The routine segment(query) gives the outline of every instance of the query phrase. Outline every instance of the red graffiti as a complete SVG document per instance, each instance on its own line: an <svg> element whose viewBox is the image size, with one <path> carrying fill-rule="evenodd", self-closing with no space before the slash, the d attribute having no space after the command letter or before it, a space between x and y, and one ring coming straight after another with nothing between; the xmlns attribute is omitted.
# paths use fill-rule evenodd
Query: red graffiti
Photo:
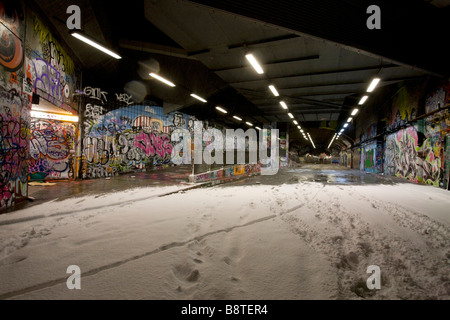
<svg viewBox="0 0 450 320"><path fill-rule="evenodd" d="M173 148L172 144L170 142L170 136L166 134L160 134L155 132L151 133L141 132L136 134L135 138L134 145L144 151L147 156L153 156L157 155L163 158L171 155Z"/></svg>

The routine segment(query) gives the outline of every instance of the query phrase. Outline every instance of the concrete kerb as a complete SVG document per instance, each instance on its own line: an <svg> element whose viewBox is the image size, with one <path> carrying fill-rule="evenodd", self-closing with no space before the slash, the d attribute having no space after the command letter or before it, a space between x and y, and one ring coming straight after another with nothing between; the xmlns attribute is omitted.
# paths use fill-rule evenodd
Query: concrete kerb
<svg viewBox="0 0 450 320"><path fill-rule="evenodd" d="M200 183L217 181L232 180L240 179L242 177L248 176L257 175L261 174L261 168L260 164L239 164L221 168L216 170L204 172L196 174L191 174L188 179L190 183Z"/></svg>

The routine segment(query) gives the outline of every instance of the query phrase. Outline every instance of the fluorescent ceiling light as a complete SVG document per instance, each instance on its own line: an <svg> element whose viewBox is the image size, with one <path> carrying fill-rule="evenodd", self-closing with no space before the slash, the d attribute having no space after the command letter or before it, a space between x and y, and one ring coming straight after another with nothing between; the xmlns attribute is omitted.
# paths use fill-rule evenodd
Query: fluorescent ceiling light
<svg viewBox="0 0 450 320"><path fill-rule="evenodd" d="M232 117L237 120L241 121L243 120L239 117L235 116Z"/></svg>
<svg viewBox="0 0 450 320"><path fill-rule="evenodd" d="M189 95L192 96L192 97L205 103L208 101L206 100L201 97L197 95L192 93L192 94Z"/></svg>
<svg viewBox="0 0 450 320"><path fill-rule="evenodd" d="M344 130L345 129L341 129L340 132L342 133Z"/></svg>
<svg viewBox="0 0 450 320"><path fill-rule="evenodd" d="M351 115L354 116L358 113L359 109L355 108L352 112Z"/></svg>
<svg viewBox="0 0 450 320"><path fill-rule="evenodd" d="M337 135L336 133L335 133L328 147L328 149L329 149Z"/></svg>
<svg viewBox="0 0 450 320"><path fill-rule="evenodd" d="M376 87L380 81L382 79L378 78L374 78L369 86L367 90L367 92L373 92L373 91Z"/></svg>
<svg viewBox="0 0 450 320"><path fill-rule="evenodd" d="M262 129L258 127L258 126L254 127L258 130L260 130Z"/></svg>
<svg viewBox="0 0 450 320"><path fill-rule="evenodd" d="M295 120L292 122L296 125L298 125L298 122Z"/></svg>
<svg viewBox="0 0 450 320"><path fill-rule="evenodd" d="M226 110L218 106L216 106L216 109L220 111L221 112L226 114L228 112Z"/></svg>
<svg viewBox="0 0 450 320"><path fill-rule="evenodd" d="M174 84L168 80L154 73L150 73L149 75L154 78L172 87L175 87L175 84Z"/></svg>
<svg viewBox="0 0 450 320"><path fill-rule="evenodd" d="M290 113L288 113L288 114L290 118L294 118L294 116Z"/></svg>
<svg viewBox="0 0 450 320"><path fill-rule="evenodd" d="M247 125L252 126L253 126L253 124L249 122L246 122Z"/></svg>
<svg viewBox="0 0 450 320"><path fill-rule="evenodd" d="M74 116L58 114L36 111L30 111L30 116L33 118L49 119L56 120L73 122L77 122L79 121L79 117L78 116Z"/></svg>
<svg viewBox="0 0 450 320"><path fill-rule="evenodd" d="M115 58L116 59L121 59L121 56L108 49L96 42L77 32L72 32L71 35L76 38L97 49Z"/></svg>
<svg viewBox="0 0 450 320"><path fill-rule="evenodd" d="M359 102L359 106L360 105L364 104L367 100L368 98L368 96L363 96Z"/></svg>
<svg viewBox="0 0 450 320"><path fill-rule="evenodd" d="M345 128L347 128L349 124L347 123L346 123L342 126Z"/></svg>
<svg viewBox="0 0 450 320"><path fill-rule="evenodd" d="M279 96L279 94L276 89L273 85L269 85L269 88L272 92L274 96Z"/></svg>
<svg viewBox="0 0 450 320"><path fill-rule="evenodd" d="M311 142L315 150L316 148L312 139L309 133L307 134L309 138L309 139Z"/></svg>
<svg viewBox="0 0 450 320"><path fill-rule="evenodd" d="M304 133L304 130L302 129L299 130L303 133Z"/></svg>
<svg viewBox="0 0 450 320"><path fill-rule="evenodd" d="M297 124L297 128L300 130L302 128L298 125Z"/></svg>
<svg viewBox="0 0 450 320"><path fill-rule="evenodd" d="M284 109L288 109L287 105L286 104L284 101L281 101L280 104L283 108Z"/></svg>
<svg viewBox="0 0 450 320"><path fill-rule="evenodd" d="M263 74L264 72L262 68L259 64L258 62L252 54L248 54L245 56L255 70L258 74Z"/></svg>
<svg viewBox="0 0 450 320"><path fill-rule="evenodd" d="M347 122L351 122L353 118L351 117L349 117L347 121Z"/></svg>

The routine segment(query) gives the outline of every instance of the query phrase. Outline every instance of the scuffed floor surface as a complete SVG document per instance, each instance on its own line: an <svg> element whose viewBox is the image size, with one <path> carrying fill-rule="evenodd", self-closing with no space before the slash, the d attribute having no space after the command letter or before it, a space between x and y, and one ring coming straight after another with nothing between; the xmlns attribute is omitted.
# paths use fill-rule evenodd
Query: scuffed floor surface
<svg viewBox="0 0 450 320"><path fill-rule="evenodd" d="M415 185L352 170L337 170L333 167L308 166L300 168L283 170L277 176L261 176L213 187L182 191L182 186L146 187L48 202L0 216L0 299L206 299L273 299L277 300L332 299L450 299L450 192L431 186ZM75 264L81 269L81 290L69 290L66 283L69 276L66 268ZM366 269L372 265L379 266L381 273L381 289L368 289L366 281L370 275Z"/></svg>

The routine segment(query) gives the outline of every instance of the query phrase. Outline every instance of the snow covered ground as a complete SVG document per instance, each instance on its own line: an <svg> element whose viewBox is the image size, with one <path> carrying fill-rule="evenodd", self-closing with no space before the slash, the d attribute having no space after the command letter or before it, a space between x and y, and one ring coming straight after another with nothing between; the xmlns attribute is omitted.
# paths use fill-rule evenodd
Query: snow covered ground
<svg viewBox="0 0 450 320"><path fill-rule="evenodd" d="M160 195L179 190L187 186L154 187L133 189L116 193L86 196L41 204L0 216L0 299L147 299L156 300L215 299L264 300L343 299L450 299L450 192L435 187L405 183L391 184L340 183L338 178L332 183L302 179L309 171L301 168L281 171L277 177L253 177L243 182ZM81 271L81 290L69 290L66 282L70 274L66 273L69 265L78 265ZM381 271L381 289L368 290L366 282L370 265L379 266ZM321 174L336 178L336 173L327 171Z"/></svg>

